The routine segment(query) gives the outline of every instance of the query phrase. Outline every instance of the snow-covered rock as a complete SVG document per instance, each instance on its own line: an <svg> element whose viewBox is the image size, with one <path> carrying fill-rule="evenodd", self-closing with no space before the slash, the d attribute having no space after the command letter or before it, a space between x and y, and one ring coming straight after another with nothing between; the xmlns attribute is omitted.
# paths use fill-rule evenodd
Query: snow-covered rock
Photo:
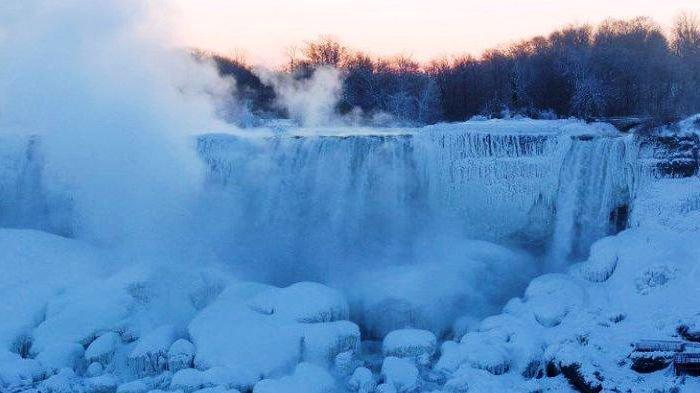
<svg viewBox="0 0 700 393"><path fill-rule="evenodd" d="M96 362L105 365L110 362L117 348L121 343L121 339L117 333L113 332L107 332L96 338L96 339L90 344L85 352L85 358L89 363Z"/></svg>
<svg viewBox="0 0 700 393"><path fill-rule="evenodd" d="M586 299L586 294L585 289L567 275L559 274L547 274L539 277L532 281L525 292L525 300L532 311L537 321L544 327L551 327L559 325L569 312L582 306Z"/></svg>
<svg viewBox="0 0 700 393"><path fill-rule="evenodd" d="M75 370L79 368L85 351L82 345L75 343L58 343L46 347L42 352L37 355L36 360L40 361L44 367L50 370L58 370L64 368Z"/></svg>
<svg viewBox="0 0 700 393"><path fill-rule="evenodd" d="M403 329L390 332L383 340L382 349L384 356L390 356L402 358L411 358L415 359L421 364L427 364L436 351L437 343L437 339L433 333L429 331L416 329Z"/></svg>
<svg viewBox="0 0 700 393"><path fill-rule="evenodd" d="M86 370L86 375L90 377L94 377L98 376L102 374L104 370L104 368L101 363L97 362L92 362L94 363L90 363Z"/></svg>
<svg viewBox="0 0 700 393"><path fill-rule="evenodd" d="M248 303L251 308L264 314L274 315L281 320L288 320L303 323L329 322L347 319L349 315L349 307L343 295L338 291L321 284L310 282L299 282L284 288L272 288L259 294L251 299Z"/></svg>
<svg viewBox="0 0 700 393"><path fill-rule="evenodd" d="M293 374L279 379L264 379L256 384L253 393L297 393L301 392L310 393L331 393L335 391L335 382L331 375L326 372L324 368L307 363L300 363L295 369Z"/></svg>
<svg viewBox="0 0 700 393"><path fill-rule="evenodd" d="M135 347L129 354L127 358L127 364L133 375L140 377L151 375L155 375L167 369L168 363L168 359L167 354L170 347L176 339L177 334L175 328L170 325L165 325L152 330L137 341Z"/></svg>
<svg viewBox="0 0 700 393"><path fill-rule="evenodd" d="M239 366L249 368L251 376L265 376L293 368L300 359L301 334L295 323L288 321L280 321L270 315L253 310L247 302L256 295L267 290L276 290L276 288L260 284L242 283L229 285L214 302L200 312L189 325L189 333L193 343L197 349L195 364L198 368L229 365L231 359L246 359L245 364Z"/></svg>
<svg viewBox="0 0 700 393"><path fill-rule="evenodd" d="M612 275L617 267L618 259L614 246L614 238L607 238L594 243L591 249L590 255L587 261L574 265L571 269L572 274L592 282L603 282L609 279Z"/></svg>
<svg viewBox="0 0 700 393"><path fill-rule="evenodd" d="M392 383L383 383L378 385L376 389L376 393L396 393L398 392L394 384Z"/></svg>
<svg viewBox="0 0 700 393"><path fill-rule="evenodd" d="M136 380L128 382L122 384L117 387L116 393L145 393L149 392L152 388L152 386L144 380Z"/></svg>
<svg viewBox="0 0 700 393"><path fill-rule="evenodd" d="M57 292L100 278L101 255L100 251L79 240L69 239L40 231L0 228L0 296L3 300L0 304L0 314L13 317L4 319L0 326L0 348L7 348L21 335L30 336L33 328L42 321L45 312L50 312L51 307L47 310L47 302L54 298ZM53 339L44 341L41 337L32 349L36 353L41 352L43 346L63 342L76 342L68 339ZM10 205L9 209L16 208Z"/></svg>
<svg viewBox="0 0 700 393"><path fill-rule="evenodd" d="M218 386L214 387L210 387L197 390L192 393L240 393L239 390L235 389L231 389L221 386Z"/></svg>
<svg viewBox="0 0 700 393"><path fill-rule="evenodd" d="M115 376L111 374L101 374L103 375L90 377L85 379L83 384L85 388L86 393L115 393L119 384L119 379Z"/></svg>
<svg viewBox="0 0 700 393"><path fill-rule="evenodd" d="M49 301L46 312L46 318L33 332L34 341L32 347L33 351L40 352L47 346L57 342L73 342L87 345L96 337L117 327L128 314L133 299L126 290L125 283L131 277L118 275L101 282L96 282L85 285L73 287Z"/></svg>
<svg viewBox="0 0 700 393"><path fill-rule="evenodd" d="M170 347L167 354L168 364L168 370L174 373L182 369L192 367L195 354L195 347L191 342L185 339L177 339Z"/></svg>
<svg viewBox="0 0 700 393"><path fill-rule="evenodd" d="M381 376L385 382L385 383L393 385L398 393L411 392L416 391L420 385L420 379L419 372L415 365L410 360L396 357L388 357L384 359L381 370Z"/></svg>
<svg viewBox="0 0 700 393"><path fill-rule="evenodd" d="M207 379L203 371L190 368L182 369L176 372L171 379L170 388L176 390L181 390L186 393L192 392L207 387L211 387L215 385Z"/></svg>
<svg viewBox="0 0 700 393"><path fill-rule="evenodd" d="M39 391L50 393L72 393L81 390L81 384L74 371L65 367L56 374L51 376L39 384Z"/></svg>
<svg viewBox="0 0 700 393"><path fill-rule="evenodd" d="M44 378L48 373L39 360L22 358L18 355L14 353L4 351L0 351L0 386L8 387L29 385Z"/></svg>
<svg viewBox="0 0 700 393"><path fill-rule="evenodd" d="M195 365L199 368L223 366L235 369L238 374L247 376L250 380L291 371L302 359L327 365L341 352L357 350L359 343L359 329L354 323L335 320L347 316L348 305L337 292L319 284L303 283L285 288L278 288L254 283L235 283L226 288L216 300L197 315L190 324L188 330L196 348ZM246 359L246 361L231 364L230 359Z"/></svg>
<svg viewBox="0 0 700 393"><path fill-rule="evenodd" d="M337 374L342 375L350 375L362 362L358 357L359 353L355 350L351 350L343 352L336 355L334 361L334 370Z"/></svg>
<svg viewBox="0 0 700 393"><path fill-rule="evenodd" d="M176 372L172 377L170 381L170 389L181 390L187 393L201 389L220 386L232 389L248 390L253 386L258 379L254 376L243 374L238 370L242 369L238 367L215 367L204 371L191 368L182 369ZM235 365L232 361L231 366Z"/></svg>
<svg viewBox="0 0 700 393"><path fill-rule="evenodd" d="M460 343L448 342L443 343L441 350L441 356L436 365L437 369L449 371L456 371L462 364L467 364L472 367L485 370L493 374L498 375L505 373L510 369L511 363L511 354L505 342L499 337L489 333L479 332L469 332L461 339Z"/></svg>
<svg viewBox="0 0 700 393"><path fill-rule="evenodd" d="M364 367L358 367L353 373L348 381L347 385L348 389L352 392L365 393L370 393L374 391L376 387L376 383L373 376L371 371Z"/></svg>
<svg viewBox="0 0 700 393"><path fill-rule="evenodd" d="M338 321L334 322L320 323L303 325L302 356L304 361L310 362L325 366L331 364L339 354L346 352L355 353L359 352L360 340L360 334L359 327L354 323L347 321Z"/></svg>

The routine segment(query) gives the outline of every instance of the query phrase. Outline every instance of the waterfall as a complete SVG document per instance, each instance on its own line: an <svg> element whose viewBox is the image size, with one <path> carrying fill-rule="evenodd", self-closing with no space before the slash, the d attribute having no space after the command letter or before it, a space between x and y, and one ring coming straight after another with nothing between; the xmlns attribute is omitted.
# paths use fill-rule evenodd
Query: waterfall
<svg viewBox="0 0 700 393"><path fill-rule="evenodd" d="M555 264L564 262L568 260L585 258L591 245L597 240L620 230L620 221L625 219L630 197L626 155L626 139L619 138L582 136L572 138L571 144L562 164L559 177L559 186L556 207L556 218L550 256Z"/></svg>
<svg viewBox="0 0 700 393"><path fill-rule="evenodd" d="M322 280L332 270L352 269L352 261L369 259L384 264L409 262L418 249L447 238L483 240L547 253L556 264L585 257L593 241L623 229L638 178L652 175L639 169L639 141L602 132L577 121L490 121L439 125L413 129L337 133L287 132L267 136L210 134L197 137L197 151L208 167L205 196L209 223L218 252L253 268L261 258L280 265L280 270L297 271L299 277ZM73 226L68 195L59 196L47 186L37 140L8 143L4 138L0 163L0 222L3 226L38 228L69 235Z"/></svg>
<svg viewBox="0 0 700 393"><path fill-rule="evenodd" d="M570 133L571 122L513 122L476 122L411 129L377 135L282 134L266 138L216 135L202 136L199 140L199 152L209 165L209 188L226 194L226 205L240 207L232 220L243 224L229 228L241 244L228 251L240 259L274 259L288 271L304 260L301 275L307 274L309 261L316 261L315 271L328 271L328 260L373 260L377 263L392 264L410 261L417 247L426 247L440 238L477 239L544 252L557 264L586 257L591 243L623 228L629 198L626 139L598 132L595 128L582 127L586 133ZM346 262L340 261L333 269L342 269Z"/></svg>
<svg viewBox="0 0 700 393"><path fill-rule="evenodd" d="M27 228L43 230L66 236L70 236L72 229L70 198L59 193L54 193L48 189L45 178L45 165L39 138L35 136L3 135L0 139L0 227Z"/></svg>

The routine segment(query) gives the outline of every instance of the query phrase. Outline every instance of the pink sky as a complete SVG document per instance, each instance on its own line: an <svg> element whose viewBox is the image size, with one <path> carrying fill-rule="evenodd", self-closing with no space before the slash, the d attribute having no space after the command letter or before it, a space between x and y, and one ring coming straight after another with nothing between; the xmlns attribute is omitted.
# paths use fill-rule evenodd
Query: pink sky
<svg viewBox="0 0 700 393"><path fill-rule="evenodd" d="M495 0L487 1L443 0L422 1L416 0L300 0L296 1L268 0L172 0L176 15L177 41L181 44L226 53L243 52L250 62L272 66L280 65L285 59L285 49L323 35L335 36L350 47L364 50L377 55L408 54L421 61L440 56L464 53L478 54L485 49L535 35L547 33L558 27L571 23L596 23L608 17L624 18L638 16L650 16L666 27L670 25L675 15L682 10L700 13L700 0L585 0L569 1Z"/></svg>

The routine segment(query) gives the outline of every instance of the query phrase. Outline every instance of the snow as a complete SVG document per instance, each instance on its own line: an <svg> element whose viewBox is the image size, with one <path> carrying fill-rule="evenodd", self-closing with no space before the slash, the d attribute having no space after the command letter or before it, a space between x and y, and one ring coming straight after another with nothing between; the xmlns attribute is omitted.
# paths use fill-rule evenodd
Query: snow
<svg viewBox="0 0 700 393"><path fill-rule="evenodd" d="M195 347L191 342L185 339L179 339L170 346L167 354L168 364L168 370L175 373L181 369L192 367L195 354Z"/></svg>
<svg viewBox="0 0 700 393"><path fill-rule="evenodd" d="M189 368L177 371L173 376L170 385L171 389L181 390L185 392L191 392L206 387L211 387L211 382L207 380L203 372L199 370Z"/></svg>
<svg viewBox="0 0 700 393"><path fill-rule="evenodd" d="M72 369L76 369L80 367L85 351L82 345L74 343L57 343L49 346L37 355L36 359L45 367L49 370L59 370L65 368Z"/></svg>
<svg viewBox="0 0 700 393"><path fill-rule="evenodd" d="M118 386L119 380L114 376L110 374L103 374L103 375L86 378L84 382L84 385L87 393L100 393L115 392Z"/></svg>
<svg viewBox="0 0 700 393"><path fill-rule="evenodd" d="M282 289L265 291L249 301L250 307L264 314L274 314L277 318L304 323L330 322L349 318L349 307L343 295L338 291L323 285L311 282L299 282Z"/></svg>
<svg viewBox="0 0 700 393"><path fill-rule="evenodd" d="M176 340L176 331L174 327L170 325L165 325L155 329L140 338L136 343L135 347L128 356L127 363L132 372L140 377L158 374L166 369L168 364L167 354L171 344Z"/></svg>
<svg viewBox="0 0 700 393"><path fill-rule="evenodd" d="M145 381L141 380L137 380L131 382L125 383L118 386L116 393L145 393L151 390L149 385Z"/></svg>
<svg viewBox="0 0 700 393"><path fill-rule="evenodd" d="M494 381L495 387L481 386L478 391L519 391L527 380L520 378L526 364L537 364L526 359L539 359L540 373L546 363L551 363L562 370L571 383L576 380L593 388L613 389L649 392L674 387L692 390L698 385L695 380L683 380L663 371L636 377L628 358L632 344L645 339L674 340L678 335L677 330L683 320L692 321L696 313L692 299L696 298L698 274L695 269L700 253L697 242L698 230L685 224L688 209L697 209L692 202L700 191L700 180L695 178L676 180L659 179L639 190L632 211L636 226L613 237L602 239L595 243L587 261L571 267L570 274L548 274L533 280L521 300L514 299L505 306L502 314L485 319L476 330L465 334L460 343L444 342L437 366L453 373L446 386L464 380L473 389L480 384ZM485 374L480 378L474 369L500 375L496 379ZM657 214L647 214L650 204L661 211ZM542 381L540 387L550 382Z"/></svg>
<svg viewBox="0 0 700 393"><path fill-rule="evenodd" d="M420 382L419 373L416 367L410 360L406 359L388 356L384 360L381 370L381 376L386 383L394 386L397 392L401 393L408 392L412 392L418 389Z"/></svg>
<svg viewBox="0 0 700 393"><path fill-rule="evenodd" d="M92 362L94 363L90 363L86 370L86 375L90 377L96 377L102 374L104 368L101 363L96 362Z"/></svg>
<svg viewBox="0 0 700 393"><path fill-rule="evenodd" d="M376 383L373 376L371 371L364 367L358 367L353 373L347 383L348 389L352 392L365 393L369 393L373 392L376 387Z"/></svg>
<svg viewBox="0 0 700 393"><path fill-rule="evenodd" d="M335 382L331 375L326 372L323 368L307 363L299 363L292 374L278 379L264 379L256 384L253 393L295 393L299 392L318 393L332 393L335 389Z"/></svg>
<svg viewBox="0 0 700 393"><path fill-rule="evenodd" d="M117 333L109 331L97 337L93 342L90 343L85 352L85 359L90 362L95 362L103 364L103 365L109 363L117 348L121 344L121 339Z"/></svg>
<svg viewBox="0 0 700 393"><path fill-rule="evenodd" d="M126 318L133 299L127 292L122 276L115 276L104 281L90 285L73 287L54 297L48 302L45 319L33 331L34 341L31 349L40 353L46 345L56 342L72 342L86 345L96 336L113 328Z"/></svg>
<svg viewBox="0 0 700 393"><path fill-rule="evenodd" d="M302 360L327 366L342 352L358 350L360 338L359 328L352 322L334 320L348 315L347 303L338 292L315 283L301 283L284 288L251 283L235 283L228 286L213 303L201 311L189 325L189 334L196 348L195 365L199 368L222 366L232 367L243 377L242 385L256 381L260 377L275 376L291 370ZM246 359L245 363L230 364L230 359Z"/></svg>
<svg viewBox="0 0 700 393"><path fill-rule="evenodd" d="M260 284L242 283L228 286L215 301L199 313L189 325L189 333L193 343L197 349L195 364L198 368L204 368L229 365L229 359L246 359L245 371L254 382L259 376L272 375L292 368L298 363L300 356L299 350L302 337L295 322L290 321L286 324L282 324L274 316L255 311L246 303L258 294L268 290L276 291L276 288Z"/></svg>
<svg viewBox="0 0 700 393"><path fill-rule="evenodd" d="M336 321L334 322L317 323L303 326L302 352L302 359L307 362L324 365L328 365L332 363L340 353L353 354L359 352L360 344L360 331L358 326L354 323L347 321Z"/></svg>
<svg viewBox="0 0 700 393"><path fill-rule="evenodd" d="M68 239L35 230L21 230L0 228L0 269L3 273L0 277L0 295L4 300L0 304L0 314L14 316L0 323L0 346L7 349L15 339L22 334L29 334L34 326L41 322L47 304L60 290L72 287L84 281L98 277L101 269L100 258L100 251L80 241Z"/></svg>
<svg viewBox="0 0 700 393"><path fill-rule="evenodd" d="M390 356L402 358L413 358L421 364L427 364L435 353L437 344L437 339L433 333L429 331L416 329L403 329L393 331L386 335L382 344L382 351L385 356Z"/></svg>
<svg viewBox="0 0 700 393"><path fill-rule="evenodd" d="M525 299L533 313L536 320L544 327L551 327L559 325L568 314L570 312L575 309L581 308L586 301L586 292L576 281L563 274L551 274L541 276L532 281L525 291Z"/></svg>

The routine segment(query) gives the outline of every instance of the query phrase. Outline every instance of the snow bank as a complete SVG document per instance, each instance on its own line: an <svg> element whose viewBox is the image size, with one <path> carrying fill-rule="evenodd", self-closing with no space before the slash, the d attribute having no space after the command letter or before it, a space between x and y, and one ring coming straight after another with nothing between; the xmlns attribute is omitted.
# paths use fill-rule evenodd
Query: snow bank
<svg viewBox="0 0 700 393"><path fill-rule="evenodd" d="M349 351L358 351L360 338L359 328L351 322L335 320L347 316L348 308L346 301L335 291L319 284L302 283L283 288L251 283L235 283L226 288L214 302L199 313L189 325L189 333L196 348L195 365L199 368L222 366L232 368L244 378L242 385L249 384L261 377L274 377L290 371L302 360L313 362L325 366L332 362L338 354ZM246 361L231 364L230 359L246 359Z"/></svg>
<svg viewBox="0 0 700 393"><path fill-rule="evenodd" d="M673 389L692 391L700 386L695 378L677 378L667 368L671 359L661 351L644 353L633 352L633 344L646 340L682 340L694 337L691 332L697 313L695 302L700 290L697 284L700 277L697 267L700 262L699 228L693 222L694 213L700 210L700 177L680 179L649 179L639 184L631 213L633 228L595 243L588 260L570 267L568 274L548 274L533 280L521 299L512 299L498 315L487 318L464 335L459 342L444 342L436 367L445 370L449 376L444 388L485 391L521 391L556 386L564 391L573 388L579 391L624 391L649 392ZM657 362L664 355L666 360Z"/></svg>
<svg viewBox="0 0 700 393"><path fill-rule="evenodd" d="M0 323L0 349L9 350L16 338L23 334L29 335L34 327L41 323L45 312L49 313L45 306L59 292L95 279L101 276L101 252L94 248L80 241L68 239L42 232L30 230L17 230L0 228L0 269L3 273L0 277L0 295L4 300L0 304L0 313L13 316ZM72 342L66 339L50 342ZM39 348L35 347L33 351L37 352Z"/></svg>
<svg viewBox="0 0 700 393"><path fill-rule="evenodd" d="M264 379L256 384L253 393L296 393L300 392L317 393L331 393L335 391L335 382L332 376L326 372L323 368L307 363L301 363L295 367L294 374L278 379Z"/></svg>

